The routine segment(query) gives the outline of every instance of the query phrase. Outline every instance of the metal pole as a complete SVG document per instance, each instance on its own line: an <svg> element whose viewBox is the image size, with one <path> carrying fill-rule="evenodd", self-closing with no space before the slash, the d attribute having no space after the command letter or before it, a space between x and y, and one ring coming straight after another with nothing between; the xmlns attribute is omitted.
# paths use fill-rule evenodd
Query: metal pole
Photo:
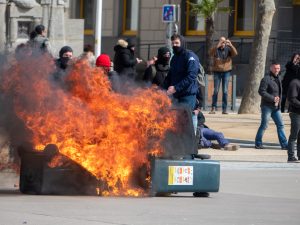
<svg viewBox="0 0 300 225"><path fill-rule="evenodd" d="M102 0L97 0L96 3L96 16L95 38L95 56L98 57L101 53L101 40L102 22Z"/></svg>

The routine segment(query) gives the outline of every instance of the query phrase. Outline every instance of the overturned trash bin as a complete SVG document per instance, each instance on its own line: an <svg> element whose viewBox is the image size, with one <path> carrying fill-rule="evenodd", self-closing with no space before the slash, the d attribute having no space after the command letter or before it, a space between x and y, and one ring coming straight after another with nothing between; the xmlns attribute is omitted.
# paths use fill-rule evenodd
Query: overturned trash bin
<svg viewBox="0 0 300 225"><path fill-rule="evenodd" d="M150 196L157 196L161 194L165 194L181 192L192 192L196 196L208 196L208 192L218 192L220 179L220 165L218 161L211 160L209 155L198 154L197 144L195 138L191 115L190 111L184 107L174 107L177 113L179 126L181 127L180 132L168 131L165 138L162 143L164 150L164 154L159 157L149 157L150 163L150 171L142 170L142 174L137 175L145 179L150 172L150 181L148 186L141 185ZM102 180L97 178L80 165L65 156L61 155L58 148L53 144L48 144L43 151L39 151L33 150L32 146L20 146L19 153L21 159L20 178L20 191L25 194L85 195L98 195L106 188L105 184ZM64 162L60 165L52 167L51 162L54 157L62 157Z"/></svg>

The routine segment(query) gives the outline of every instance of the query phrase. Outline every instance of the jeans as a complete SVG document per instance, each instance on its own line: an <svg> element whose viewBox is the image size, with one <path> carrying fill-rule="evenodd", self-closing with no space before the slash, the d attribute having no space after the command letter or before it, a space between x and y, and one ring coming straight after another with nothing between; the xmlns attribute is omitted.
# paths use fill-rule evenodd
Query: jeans
<svg viewBox="0 0 300 225"><path fill-rule="evenodd" d="M282 148L287 148L288 144L285 133L284 128L284 122L283 124L281 113L279 109L274 109L270 107L266 106L261 106L261 123L256 135L255 141L255 145L258 146L262 146L262 141L263 135L268 126L268 123L271 116L273 120L276 125L277 129L277 133L280 144Z"/></svg>
<svg viewBox="0 0 300 225"><path fill-rule="evenodd" d="M208 148L212 146L211 140L216 140L222 148L226 146L230 142L224 137L223 133L214 131L214 130L207 128L201 127L200 131L201 133L201 139L200 141L201 147L206 148Z"/></svg>
<svg viewBox="0 0 300 225"><path fill-rule="evenodd" d="M222 110L225 111L227 110L227 103L228 89L228 85L230 77L230 72L214 72L214 90L212 98L212 107L218 108L217 107L218 95L221 82L222 80Z"/></svg>
<svg viewBox="0 0 300 225"><path fill-rule="evenodd" d="M196 95L187 95L189 96L185 96L177 98L178 99L178 103L187 105L191 110L192 111L194 110L196 103Z"/></svg>
<svg viewBox="0 0 300 225"><path fill-rule="evenodd" d="M297 153L298 159L300 156L300 131L300 114L290 112L289 114L291 122L291 127L290 134L288 142L288 158L290 158L294 157L295 147L295 143L297 139Z"/></svg>

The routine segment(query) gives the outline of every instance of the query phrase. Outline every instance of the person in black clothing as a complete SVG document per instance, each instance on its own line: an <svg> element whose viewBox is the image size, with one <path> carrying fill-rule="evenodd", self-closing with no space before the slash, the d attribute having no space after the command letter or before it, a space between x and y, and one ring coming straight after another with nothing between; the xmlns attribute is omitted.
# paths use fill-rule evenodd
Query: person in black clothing
<svg viewBox="0 0 300 225"><path fill-rule="evenodd" d="M293 79L290 84L288 90L287 97L289 104L289 114L291 122L290 137L289 135L288 144L288 162L299 162L300 156L300 103L300 77L297 79ZM297 154L298 160L295 156L295 143L297 140Z"/></svg>
<svg viewBox="0 0 300 225"><path fill-rule="evenodd" d="M170 54L170 49L166 47L162 47L158 49L157 59L154 64L150 65L145 71L143 79L145 81L153 83L151 84L155 84L158 86L162 87L165 79L167 75L170 68L169 62L170 60L171 52Z"/></svg>
<svg viewBox="0 0 300 225"><path fill-rule="evenodd" d="M114 70L120 75L125 75L132 78L136 77L135 65L143 61L139 58L135 58L134 53L135 49L135 45L131 39L124 40L120 38L114 48L115 54L113 62L114 64Z"/></svg>
<svg viewBox="0 0 300 225"><path fill-rule="evenodd" d="M259 89L259 93L261 97L261 123L256 135L255 140L255 149L263 149L262 140L264 133L268 126L269 120L271 116L276 125L277 129L278 138L282 149L287 149L288 144L285 133L284 129L284 125L280 109L280 105L282 93L282 87L281 82L279 78L280 69L280 65L277 61L273 61L270 67L270 73L264 76L260 83Z"/></svg>
<svg viewBox="0 0 300 225"><path fill-rule="evenodd" d="M65 76L66 72L67 69L73 57L73 49L69 46L65 46L61 48L59 54L59 58L55 60L56 67L56 71L54 74L54 79L58 81L62 81L62 77Z"/></svg>
<svg viewBox="0 0 300 225"><path fill-rule="evenodd" d="M285 107L288 89L289 85L291 81L299 76L300 76L300 54L296 53L294 53L291 59L292 60L288 62L285 67L286 67L286 71L284 77L282 81L282 95L281 108L281 112L285 112Z"/></svg>

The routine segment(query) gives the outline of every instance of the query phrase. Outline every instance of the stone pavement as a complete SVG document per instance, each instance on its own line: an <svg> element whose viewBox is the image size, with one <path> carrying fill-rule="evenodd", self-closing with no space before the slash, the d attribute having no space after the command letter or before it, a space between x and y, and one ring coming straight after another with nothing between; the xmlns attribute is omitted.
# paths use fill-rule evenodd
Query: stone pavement
<svg viewBox="0 0 300 225"><path fill-rule="evenodd" d="M254 141L257 130L260 124L260 114L245 114L229 113L228 115L224 115L219 112L215 114L209 114L205 110L204 114L206 118L206 125L212 129L223 132L224 136L232 143L240 145L240 149L236 151L231 151L208 149L203 149L199 150L199 153L210 154L213 159L224 161L245 161L252 162L250 161L263 162L282 162L286 163L287 159L287 150L281 150L278 140L276 128L274 123L271 119L269 125L266 131L263 138L265 149L260 150L254 149ZM288 139L290 131L290 121L288 113L282 113L283 117L287 139Z"/></svg>

